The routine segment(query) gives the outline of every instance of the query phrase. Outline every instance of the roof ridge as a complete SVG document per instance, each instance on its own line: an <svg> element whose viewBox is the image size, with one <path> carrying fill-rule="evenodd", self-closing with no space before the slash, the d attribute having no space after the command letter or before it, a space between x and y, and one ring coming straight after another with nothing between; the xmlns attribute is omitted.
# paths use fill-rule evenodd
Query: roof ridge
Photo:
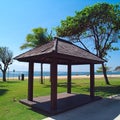
<svg viewBox="0 0 120 120"><path fill-rule="evenodd" d="M51 51L57 52L58 39L56 38L54 39L54 43L53 50Z"/></svg>
<svg viewBox="0 0 120 120"><path fill-rule="evenodd" d="M55 37L53 38L63 42L71 44L73 44L73 43L65 39L59 37Z"/></svg>

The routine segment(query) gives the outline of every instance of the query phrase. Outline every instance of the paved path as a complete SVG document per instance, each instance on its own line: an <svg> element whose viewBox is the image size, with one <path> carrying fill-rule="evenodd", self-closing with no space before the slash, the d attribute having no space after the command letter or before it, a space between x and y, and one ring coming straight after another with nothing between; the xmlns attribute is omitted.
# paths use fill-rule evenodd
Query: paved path
<svg viewBox="0 0 120 120"><path fill-rule="evenodd" d="M98 101L91 103L88 104L81 107L79 107L75 109L59 114L51 117L46 118L43 120L120 120L120 95L115 95L117 96L113 96L108 98L102 99Z"/></svg>

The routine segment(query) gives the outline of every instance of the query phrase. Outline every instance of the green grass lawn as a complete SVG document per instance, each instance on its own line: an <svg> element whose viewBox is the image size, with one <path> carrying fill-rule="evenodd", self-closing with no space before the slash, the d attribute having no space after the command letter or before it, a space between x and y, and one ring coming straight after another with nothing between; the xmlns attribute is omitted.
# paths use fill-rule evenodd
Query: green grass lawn
<svg viewBox="0 0 120 120"><path fill-rule="evenodd" d="M9 80L11 81L5 82L0 81L0 120L40 120L46 117L46 116L43 115L35 112L33 111L28 107L18 102L21 99L27 98L27 80L23 81L13 80ZM103 79L97 78L95 81L95 95L105 97L116 94L120 94L120 78L109 78L111 85L106 85ZM74 79L72 82L72 92L77 93L85 94L89 94L89 80L80 78L81 79ZM34 97L39 96L49 95L50 93L50 84L49 80L45 80L45 84L41 85L39 82L39 80L34 80ZM66 80L58 80L58 92L66 92Z"/></svg>

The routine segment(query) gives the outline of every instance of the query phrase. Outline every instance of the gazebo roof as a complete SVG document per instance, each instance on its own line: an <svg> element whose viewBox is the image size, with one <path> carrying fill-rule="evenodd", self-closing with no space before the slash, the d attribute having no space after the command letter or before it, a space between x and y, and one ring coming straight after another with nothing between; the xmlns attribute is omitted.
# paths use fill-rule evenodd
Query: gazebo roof
<svg viewBox="0 0 120 120"><path fill-rule="evenodd" d="M90 64L90 63L99 64L104 62L104 60L89 52L73 44L72 43L56 37L55 36L54 40L53 40L50 42L41 46L39 46L20 55L14 58L17 59L19 61L27 62L32 61L38 63L36 62L40 63L38 62L45 63L52 63L53 59L59 64Z"/></svg>

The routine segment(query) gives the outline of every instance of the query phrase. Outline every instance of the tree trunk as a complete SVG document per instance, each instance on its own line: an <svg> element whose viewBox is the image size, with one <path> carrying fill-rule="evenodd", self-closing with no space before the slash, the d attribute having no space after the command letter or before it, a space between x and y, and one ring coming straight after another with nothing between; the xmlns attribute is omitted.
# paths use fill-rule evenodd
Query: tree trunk
<svg viewBox="0 0 120 120"><path fill-rule="evenodd" d="M3 75L3 82L6 82L6 71L2 71Z"/></svg>
<svg viewBox="0 0 120 120"><path fill-rule="evenodd" d="M41 84L43 84L43 63L41 63Z"/></svg>
<svg viewBox="0 0 120 120"><path fill-rule="evenodd" d="M106 69L104 65L104 63L102 63L103 73L105 80L106 84L110 85L107 75Z"/></svg>

